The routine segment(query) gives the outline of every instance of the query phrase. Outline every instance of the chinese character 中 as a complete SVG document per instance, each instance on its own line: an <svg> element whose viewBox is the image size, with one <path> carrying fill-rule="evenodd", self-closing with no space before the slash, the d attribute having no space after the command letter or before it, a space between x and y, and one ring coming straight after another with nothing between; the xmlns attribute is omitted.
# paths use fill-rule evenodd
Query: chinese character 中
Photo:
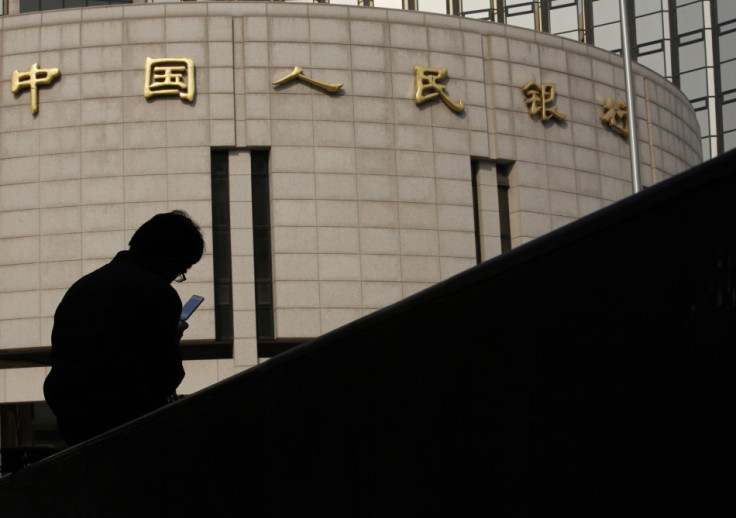
<svg viewBox="0 0 736 518"><path fill-rule="evenodd" d="M39 68L37 63L33 63L27 72L21 72L15 69L11 74L11 92L15 94L21 89L29 88L31 92L31 112L34 116L38 111L38 96L37 85L48 85L61 75L58 68L49 68L45 69Z"/></svg>
<svg viewBox="0 0 736 518"><path fill-rule="evenodd" d="M452 110L458 113L464 111L464 104L462 100L454 101L445 93L446 86L437 82L447 77L447 69L443 68L421 67L423 66L415 66L416 88L415 103L419 105L429 100L440 97L445 104ZM430 93L425 93L428 89Z"/></svg>
<svg viewBox="0 0 736 518"><path fill-rule="evenodd" d="M150 58L146 58L145 73L144 98L162 95L178 95L181 99L192 102L195 96L195 73L193 60L188 58Z"/></svg>
<svg viewBox="0 0 736 518"><path fill-rule="evenodd" d="M337 92L344 85L340 83L331 83L325 82L308 77L303 74L303 67L295 66L292 72L280 79L273 82L273 85L281 85L296 79L300 79L308 83L323 89L331 93Z"/></svg>
<svg viewBox="0 0 736 518"><path fill-rule="evenodd" d="M555 101L556 91L556 85L553 83L544 83L538 86L535 81L531 79L522 89L527 98L526 103L529 107L529 113L531 116L540 115L540 120L544 122L554 117L560 120L564 120L567 115L557 112L557 106L552 105Z"/></svg>
<svg viewBox="0 0 736 518"><path fill-rule="evenodd" d="M616 108L613 100L609 96L603 104L603 116L601 117L601 121L613 129L623 137L628 137L629 131L628 112L626 104L623 100L619 102L618 108Z"/></svg>

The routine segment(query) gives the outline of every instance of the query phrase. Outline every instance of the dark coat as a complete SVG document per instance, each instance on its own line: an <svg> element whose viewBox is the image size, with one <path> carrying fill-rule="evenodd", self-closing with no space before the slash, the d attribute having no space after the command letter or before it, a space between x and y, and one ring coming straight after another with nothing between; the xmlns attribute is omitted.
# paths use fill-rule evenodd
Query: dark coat
<svg viewBox="0 0 736 518"><path fill-rule="evenodd" d="M164 404L168 396L173 394L184 376L179 346L180 334L177 327L182 305L176 290L161 277L153 273L141 258L128 251L122 251L108 264L78 280L66 293L55 313L52 335L52 369L44 384L44 396L57 417L61 433L70 444L78 442L142 415Z"/></svg>

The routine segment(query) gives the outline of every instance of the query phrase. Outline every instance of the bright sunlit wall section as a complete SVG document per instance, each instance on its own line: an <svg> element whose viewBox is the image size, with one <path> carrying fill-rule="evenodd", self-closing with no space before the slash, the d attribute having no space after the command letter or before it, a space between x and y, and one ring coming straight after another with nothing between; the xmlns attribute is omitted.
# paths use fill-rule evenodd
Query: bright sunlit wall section
<svg viewBox="0 0 736 518"><path fill-rule="evenodd" d="M701 130L703 157L707 159L736 146L736 0L626 0L629 17L630 48L633 59L662 75L680 87L687 96L696 111ZM621 53L621 36L619 0L285 0L290 1L369 6L455 15L506 24L549 33L590 44L614 53Z"/></svg>

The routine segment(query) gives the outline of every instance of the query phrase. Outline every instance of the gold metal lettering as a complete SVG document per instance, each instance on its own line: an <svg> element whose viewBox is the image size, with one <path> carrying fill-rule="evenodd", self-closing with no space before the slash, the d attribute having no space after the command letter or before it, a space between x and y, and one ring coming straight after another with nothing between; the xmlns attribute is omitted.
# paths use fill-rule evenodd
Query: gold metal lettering
<svg viewBox="0 0 736 518"><path fill-rule="evenodd" d="M144 97L148 99L154 96L177 95L183 100L191 102L195 99L195 73L193 60L188 58L151 58L146 58L145 71Z"/></svg>
<svg viewBox="0 0 736 518"><path fill-rule="evenodd" d="M603 105L603 116L601 117L601 121L617 132L620 135L624 137L628 137L629 131L629 126L627 105L624 101L620 101L616 109L613 99L609 97L606 100Z"/></svg>
<svg viewBox="0 0 736 518"><path fill-rule="evenodd" d="M38 96L37 85L48 85L61 75L58 68L49 68L45 69L39 68L37 63L33 63L27 72L21 72L15 69L11 74L11 92L15 94L20 90L28 88L31 92L31 112L34 116L38 111Z"/></svg>
<svg viewBox="0 0 736 518"><path fill-rule="evenodd" d="M541 122L547 121L553 117L563 121L567 115L558 112L558 107L554 105L556 93L556 85L553 83L545 83L538 85L534 80L530 80L522 89L527 98L526 103L529 107L529 114L532 116L539 114Z"/></svg>
<svg viewBox="0 0 736 518"><path fill-rule="evenodd" d="M308 77L303 74L303 67L295 66L292 72L282 78L275 81L272 84L276 86L284 84L296 79L300 79L308 83L323 89L333 94L341 89L343 85L342 83L331 83L325 82Z"/></svg>
<svg viewBox="0 0 736 518"><path fill-rule="evenodd" d="M447 68L441 68L425 67L416 65L415 68L416 86L415 103L419 105L429 100L440 97L445 104L452 110L458 113L464 111L464 104L462 100L454 101L445 93L446 85L437 82L447 78Z"/></svg>

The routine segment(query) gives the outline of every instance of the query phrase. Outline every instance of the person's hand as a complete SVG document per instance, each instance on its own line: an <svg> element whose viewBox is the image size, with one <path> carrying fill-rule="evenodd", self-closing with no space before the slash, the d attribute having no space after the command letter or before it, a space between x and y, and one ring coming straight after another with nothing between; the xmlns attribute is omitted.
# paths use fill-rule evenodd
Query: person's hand
<svg viewBox="0 0 736 518"><path fill-rule="evenodd" d="M189 326L187 322L183 320L179 320L177 327L179 334L179 338L181 338L182 337L184 332Z"/></svg>

